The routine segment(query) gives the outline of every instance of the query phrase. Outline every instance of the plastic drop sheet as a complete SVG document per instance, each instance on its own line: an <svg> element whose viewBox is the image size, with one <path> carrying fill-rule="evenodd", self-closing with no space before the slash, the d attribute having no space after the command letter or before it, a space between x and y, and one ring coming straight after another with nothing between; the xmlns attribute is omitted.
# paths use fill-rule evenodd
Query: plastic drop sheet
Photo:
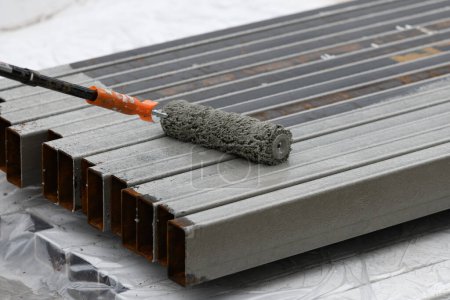
<svg viewBox="0 0 450 300"><path fill-rule="evenodd" d="M118 239L108 234L101 233L87 225L84 215L69 212L43 199L38 188L18 189L6 182L5 175L0 175L0 294L2 299L104 299L289 299L450 299L450 210L313 251L278 261L190 288L183 288L167 279L165 269L141 257L122 248Z"/></svg>

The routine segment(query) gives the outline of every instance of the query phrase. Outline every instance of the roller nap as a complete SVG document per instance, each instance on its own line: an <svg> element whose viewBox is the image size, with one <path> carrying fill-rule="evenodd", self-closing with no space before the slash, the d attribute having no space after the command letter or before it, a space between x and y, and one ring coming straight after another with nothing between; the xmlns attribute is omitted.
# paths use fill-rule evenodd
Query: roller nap
<svg viewBox="0 0 450 300"><path fill-rule="evenodd" d="M195 143L205 147L219 150L226 153L234 154L254 162L270 165L274 165L279 164L287 160L291 149L291 140L292 136L291 132L280 125L237 114L214 109L210 107L190 103L183 100L177 100L169 103L164 107L164 111L168 116L161 120L161 124L163 129L167 135L182 141Z"/></svg>

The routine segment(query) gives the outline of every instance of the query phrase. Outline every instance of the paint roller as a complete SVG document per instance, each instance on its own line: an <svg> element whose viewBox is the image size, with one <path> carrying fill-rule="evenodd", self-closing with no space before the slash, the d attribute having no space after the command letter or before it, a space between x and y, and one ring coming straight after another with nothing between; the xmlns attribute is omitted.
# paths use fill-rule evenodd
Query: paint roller
<svg viewBox="0 0 450 300"><path fill-rule="evenodd" d="M135 97L118 93L110 90L94 86L88 88L43 75L35 71L0 62L0 75L27 85L41 87L84 99L87 103L129 115L137 115L143 120L149 122L160 122L166 135L185 142L189 142L213 149L243 157L253 162L271 165L279 164L287 160L291 149L292 136L291 132L280 125L265 121L260 121L254 118L238 114L214 109L206 106L190 103L184 100L177 100L169 102L162 109L156 109L158 102L147 100L142 101Z"/></svg>

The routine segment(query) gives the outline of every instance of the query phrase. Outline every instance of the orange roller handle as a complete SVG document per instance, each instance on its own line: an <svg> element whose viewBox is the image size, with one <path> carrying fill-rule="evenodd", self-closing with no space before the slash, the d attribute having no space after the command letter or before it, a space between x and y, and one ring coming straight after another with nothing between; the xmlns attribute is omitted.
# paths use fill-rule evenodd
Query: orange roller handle
<svg viewBox="0 0 450 300"><path fill-rule="evenodd" d="M152 116L152 112L154 108L158 105L158 102L147 100L141 101L137 98L94 86L89 89L97 91L97 97L94 101L86 100L87 103L101 107L119 112L124 114L133 115L138 115L142 120L150 122L154 122Z"/></svg>

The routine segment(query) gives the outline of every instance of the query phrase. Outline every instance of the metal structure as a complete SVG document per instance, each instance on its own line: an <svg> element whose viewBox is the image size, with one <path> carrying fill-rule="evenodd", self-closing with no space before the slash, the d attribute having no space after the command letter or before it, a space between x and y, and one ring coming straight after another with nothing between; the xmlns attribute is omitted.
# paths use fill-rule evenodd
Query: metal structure
<svg viewBox="0 0 450 300"><path fill-rule="evenodd" d="M7 180L21 187L43 181L44 196L70 210L81 209L95 228L120 235L125 247L168 267L170 278L183 285L190 285L213 279L450 208L449 172L450 68L450 0L387 0L367 1L361 0L126 52L47 70L42 73L84 85L100 84L119 92L156 100L163 104L174 99L182 99L279 123L291 129L294 142L288 163L273 167L256 165L239 158L164 137L161 127L141 122L134 117L119 115L51 92L18 85L7 80L0 81L1 112L0 117L0 167L7 172Z"/></svg>

